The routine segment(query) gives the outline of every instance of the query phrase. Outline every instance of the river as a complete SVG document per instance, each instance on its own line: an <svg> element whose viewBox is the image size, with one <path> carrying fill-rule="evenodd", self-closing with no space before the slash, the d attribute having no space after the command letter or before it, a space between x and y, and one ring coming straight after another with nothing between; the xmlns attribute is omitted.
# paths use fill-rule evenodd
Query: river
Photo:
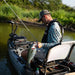
<svg viewBox="0 0 75 75"><path fill-rule="evenodd" d="M13 67L10 62L8 58L7 42L8 38L9 40L9 35L11 32L11 25L7 23L0 23L0 75L16 75L16 73L14 69L13 71ZM45 28L43 27L35 27L29 26L27 27L31 30L29 31L27 31L24 27L20 26L18 26L18 29L16 33L19 35L24 36L22 35L26 36L27 40L34 41L41 41L41 39L43 35ZM63 41L71 41L75 40L75 33L73 32L65 31L64 34ZM75 62L75 56L74 58L75 54L75 47L73 51L72 50L71 58L70 56L71 61Z"/></svg>

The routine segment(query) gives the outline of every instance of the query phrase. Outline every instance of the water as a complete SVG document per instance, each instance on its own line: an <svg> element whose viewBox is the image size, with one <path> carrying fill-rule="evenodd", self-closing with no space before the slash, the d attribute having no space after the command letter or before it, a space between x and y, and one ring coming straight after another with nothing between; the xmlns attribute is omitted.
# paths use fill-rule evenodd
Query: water
<svg viewBox="0 0 75 75"><path fill-rule="evenodd" d="M9 37L9 33L11 33L11 25L10 24L0 23L0 75L16 75L16 72L14 72L13 67L10 62L8 58L7 44L7 41ZM20 35L24 36L22 35L26 36L27 39L31 41L41 41L42 35L43 37L44 29L46 28L42 27L34 27L28 26L29 30L30 28L31 33L29 32L25 29L23 28L25 27L19 26L17 32L18 35ZM63 41L71 41L75 40L75 33L73 32L71 32L65 31L64 38L63 36ZM75 53L75 49L74 49L71 55L71 59L74 63L75 61L75 56L74 58ZM33 33L34 35L35 36L32 35Z"/></svg>

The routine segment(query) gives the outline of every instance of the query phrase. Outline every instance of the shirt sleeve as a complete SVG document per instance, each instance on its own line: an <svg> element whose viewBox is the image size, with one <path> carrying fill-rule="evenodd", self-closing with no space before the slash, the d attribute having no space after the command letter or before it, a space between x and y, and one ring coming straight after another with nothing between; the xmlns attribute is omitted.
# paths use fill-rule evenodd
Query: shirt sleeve
<svg viewBox="0 0 75 75"><path fill-rule="evenodd" d="M42 43L42 47L45 48L50 48L59 44L61 43Z"/></svg>

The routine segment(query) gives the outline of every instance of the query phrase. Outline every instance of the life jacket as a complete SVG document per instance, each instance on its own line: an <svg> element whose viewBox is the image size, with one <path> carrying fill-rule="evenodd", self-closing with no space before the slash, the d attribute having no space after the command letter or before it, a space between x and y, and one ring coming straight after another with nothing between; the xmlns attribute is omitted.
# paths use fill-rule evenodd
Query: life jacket
<svg viewBox="0 0 75 75"><path fill-rule="evenodd" d="M60 27L62 36L60 40L60 43L62 41L64 30L62 25L55 19L51 21L50 22L47 27L47 29L46 29L41 42L43 43L47 43L48 33L49 29L53 22L57 22Z"/></svg>

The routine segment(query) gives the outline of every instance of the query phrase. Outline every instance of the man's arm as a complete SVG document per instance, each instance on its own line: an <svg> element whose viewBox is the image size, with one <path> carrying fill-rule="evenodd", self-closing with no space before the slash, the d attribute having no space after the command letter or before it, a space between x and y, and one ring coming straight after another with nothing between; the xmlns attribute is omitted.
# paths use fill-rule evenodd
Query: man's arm
<svg viewBox="0 0 75 75"><path fill-rule="evenodd" d="M51 25L49 29L47 41L47 43L38 43L38 47L41 48L41 47L45 47L49 48L57 44L60 44L60 41L62 36L61 35L61 31L59 26L57 22L52 23L55 25Z"/></svg>

